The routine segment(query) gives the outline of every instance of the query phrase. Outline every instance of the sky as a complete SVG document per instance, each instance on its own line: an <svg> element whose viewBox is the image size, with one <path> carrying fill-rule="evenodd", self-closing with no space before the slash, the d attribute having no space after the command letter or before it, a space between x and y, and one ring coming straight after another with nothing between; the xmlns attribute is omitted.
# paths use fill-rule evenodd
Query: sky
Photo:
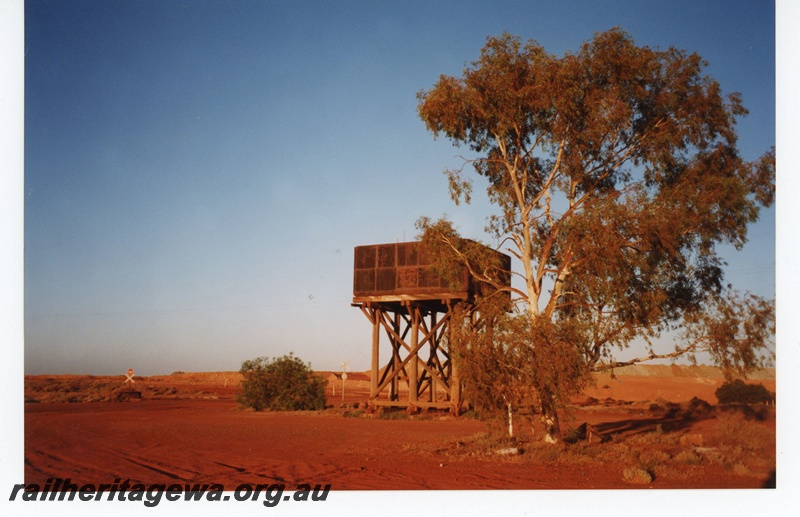
<svg viewBox="0 0 800 517"><path fill-rule="evenodd" d="M453 206L442 169L461 166L464 150L432 137L416 113L418 91L431 88L441 74L457 75L478 55L488 36L507 32L538 41L553 55L574 51L596 32L620 26L640 45L696 51L710 63L706 71L728 92L739 91L750 113L738 125L740 152L751 161L775 144L775 9L770 1L626 1L519 2L339 2L32 0L25 3L24 169L24 373L120 374L133 367L139 376L186 371L237 371L245 359L294 353L317 370L369 369L371 325L351 303L354 246L415 239L417 218L449 216L464 236L486 239L482 231L491 207L477 194L471 206ZM775 208L770 208L750 230L750 241L741 252L725 248L727 280L739 289L770 298L775 296Z"/></svg>

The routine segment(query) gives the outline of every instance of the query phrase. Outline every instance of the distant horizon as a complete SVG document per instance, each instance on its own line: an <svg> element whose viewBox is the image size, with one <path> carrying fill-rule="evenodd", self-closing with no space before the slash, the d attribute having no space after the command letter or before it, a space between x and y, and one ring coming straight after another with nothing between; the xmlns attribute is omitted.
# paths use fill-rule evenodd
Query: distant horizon
<svg viewBox="0 0 800 517"><path fill-rule="evenodd" d="M708 368L722 370L721 367L711 364L699 363L695 364L678 362L672 363L667 362L663 363L654 363L645 362L616 367L612 370L618 370L626 368L643 367L661 367L666 366L695 367ZM159 373L144 375L135 374L135 378L162 377L179 374L202 374L225 373L240 373L239 369L235 370L192 370L190 371L178 370L168 373ZM60 373L50 373L23 374L26 376L76 376L99 377L125 377L125 372L118 373L93 373L95 374L70 372ZM757 374L760 372L776 372L778 365L753 370L750 374ZM319 373L341 373L343 370L320 369L314 368L312 362L312 371ZM354 373L370 375L371 369L361 370L347 369L347 374ZM756 380L762 377L753 377L747 376L744 380ZM599 374L606 372L591 372Z"/></svg>

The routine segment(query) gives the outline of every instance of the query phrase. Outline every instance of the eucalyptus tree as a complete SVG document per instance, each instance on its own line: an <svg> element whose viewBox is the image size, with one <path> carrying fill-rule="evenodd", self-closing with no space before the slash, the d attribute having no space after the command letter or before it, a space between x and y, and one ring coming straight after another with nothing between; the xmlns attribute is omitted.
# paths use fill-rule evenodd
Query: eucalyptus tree
<svg viewBox="0 0 800 517"><path fill-rule="evenodd" d="M532 392L541 408L549 442L559 438L558 407L587 383L590 372L661 358L691 357L704 351L732 377L769 363L774 357L774 302L734 290L724 282L719 246L728 243L738 250L746 243L748 225L758 219L760 209L773 203L775 168L774 147L753 163L743 159L737 147L736 119L748 114L738 93L724 95L718 82L704 73L707 64L699 55L674 48L662 50L639 46L621 29L596 34L576 51L556 58L534 40L523 44L517 36L490 37L477 60L466 67L460 77L441 76L431 89L418 93L418 114L435 137L443 136L473 152L460 169L446 170L453 202L470 202L474 189L468 166L487 183L486 193L496 211L488 215L487 230L496 243L517 258L522 265L510 287L498 280L502 275L473 242L460 237L449 220L419 219L420 234L438 258L437 269L444 275L455 266L467 265L474 277L512 294L512 308L490 308L491 296L482 302L492 328L471 324L469 318L454 327L450 344L475 392L507 401L529 399ZM681 333L674 350L657 354L652 343L668 331ZM616 351L644 342L642 354L625 361L614 360ZM494 372L472 366L486 360Z"/></svg>

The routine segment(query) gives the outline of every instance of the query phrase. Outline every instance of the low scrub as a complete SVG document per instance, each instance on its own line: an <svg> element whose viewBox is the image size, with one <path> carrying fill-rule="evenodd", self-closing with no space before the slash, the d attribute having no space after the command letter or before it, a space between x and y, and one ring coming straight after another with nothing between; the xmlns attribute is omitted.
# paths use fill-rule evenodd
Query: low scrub
<svg viewBox="0 0 800 517"><path fill-rule="evenodd" d="M706 401L697 397L693 397L688 403L683 415L686 419L700 419L708 417L714 414L714 409L712 405Z"/></svg>
<svg viewBox="0 0 800 517"><path fill-rule="evenodd" d="M774 454L775 440L775 433L759 423L738 412L722 412L717 419L717 424L710 443L719 447L754 452L761 455L770 453Z"/></svg>
<svg viewBox="0 0 800 517"><path fill-rule="evenodd" d="M670 421L679 423L679 431L666 431L658 424L651 430L628 435L610 435L593 442L584 437L584 426L568 429L561 444L547 445L532 434L525 434L511 437L495 422L488 423L486 431L443 447L439 444L417 452L428 452L455 457L494 456L500 461L564 467L618 465L622 472L622 479L626 484L646 486L658 480L684 480L702 475L703 470L722 468L736 475L748 477L766 476L775 465L775 432L770 426L748 417L734 408L719 410L701 399L694 399L679 405ZM706 425L702 434L680 431L683 421L713 419L714 426ZM501 451L514 447L516 455L502 458ZM665 403L659 403L659 411L670 410Z"/></svg>
<svg viewBox="0 0 800 517"><path fill-rule="evenodd" d="M623 470L623 478L627 483L636 484L650 484L653 480L653 475L646 470L639 468L629 468Z"/></svg>
<svg viewBox="0 0 800 517"><path fill-rule="evenodd" d="M670 402L660 399L650 404L648 408L648 414L668 419L677 418L696 420L711 417L714 413L714 407L706 401L697 397L693 397L690 401L681 404Z"/></svg>
<svg viewBox="0 0 800 517"><path fill-rule="evenodd" d="M769 403L774 400L774 395L770 392L761 384L748 384L738 379L726 382L719 387L715 392L720 404L752 404Z"/></svg>
<svg viewBox="0 0 800 517"><path fill-rule="evenodd" d="M269 359L264 357L245 361L242 365L240 373L244 376L236 399L242 406L251 408L257 411L268 409L276 411L317 410L325 409L325 381L314 374L309 363L307 364L292 354L278 358Z"/></svg>

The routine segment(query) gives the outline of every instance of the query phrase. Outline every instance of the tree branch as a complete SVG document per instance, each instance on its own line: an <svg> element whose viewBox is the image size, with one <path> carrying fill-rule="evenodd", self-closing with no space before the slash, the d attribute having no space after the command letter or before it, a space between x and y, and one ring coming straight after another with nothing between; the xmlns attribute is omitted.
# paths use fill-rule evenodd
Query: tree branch
<svg viewBox="0 0 800 517"><path fill-rule="evenodd" d="M616 361L609 363L597 363L592 368L592 372L601 372L616 368L627 366L644 362L657 359L669 359L679 357L685 354L697 351L696 350L696 344L695 344L682 348L677 348L674 352L666 354L656 354L652 353L645 357L641 357L625 361Z"/></svg>

